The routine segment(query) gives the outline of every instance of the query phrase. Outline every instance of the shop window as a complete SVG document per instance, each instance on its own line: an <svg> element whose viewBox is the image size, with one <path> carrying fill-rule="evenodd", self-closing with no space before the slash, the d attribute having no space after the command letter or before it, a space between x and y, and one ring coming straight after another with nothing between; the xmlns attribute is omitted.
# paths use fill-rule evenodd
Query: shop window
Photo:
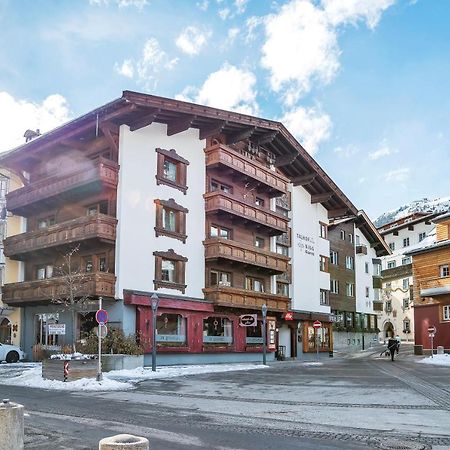
<svg viewBox="0 0 450 450"><path fill-rule="evenodd" d="M221 191L225 193L232 194L232 187L213 179L212 179L210 183L210 191L213 192L217 191Z"/></svg>
<svg viewBox="0 0 450 450"><path fill-rule="evenodd" d="M308 343L307 341L308 351L317 351L317 343L319 347L319 351L328 351L330 348L330 335L328 326L323 326L322 328L316 329L312 326L308 326L307 331Z"/></svg>
<svg viewBox="0 0 450 450"><path fill-rule="evenodd" d="M37 228L40 229L44 229L55 224L56 223L54 215L43 218L39 218L37 221Z"/></svg>
<svg viewBox="0 0 450 450"><path fill-rule="evenodd" d="M98 325L95 318L95 312L87 312L82 314L78 314L79 332L79 339L83 340L87 338L94 330Z"/></svg>
<svg viewBox="0 0 450 450"><path fill-rule="evenodd" d="M231 285L231 274L232 273L215 270L211 270L210 273L210 285L213 286L221 286L230 287Z"/></svg>
<svg viewBox="0 0 450 450"><path fill-rule="evenodd" d="M189 165L189 161L181 157L174 149L168 150L158 148L156 149L157 155L157 172L156 176L157 184L165 184L181 191L186 195L187 187L187 166Z"/></svg>
<svg viewBox="0 0 450 450"><path fill-rule="evenodd" d="M107 215L108 213L108 201L104 200L106 201L101 201L97 203L87 206L86 210L87 214L87 215L91 216L99 214L102 214Z"/></svg>
<svg viewBox="0 0 450 450"><path fill-rule="evenodd" d="M39 280L47 279L52 277L53 275L53 265L48 264L50 265L41 265L36 267L36 278Z"/></svg>
<svg viewBox="0 0 450 450"><path fill-rule="evenodd" d="M206 344L232 344L233 340L232 323L229 319L221 317L209 317L203 320L203 342Z"/></svg>
<svg viewBox="0 0 450 450"><path fill-rule="evenodd" d="M3 318L0 322L0 343L7 344L11 344L11 323L7 318Z"/></svg>
<svg viewBox="0 0 450 450"><path fill-rule="evenodd" d="M246 344L261 345L263 344L262 325L262 321L257 321L257 325L253 327L246 327Z"/></svg>
<svg viewBox="0 0 450 450"><path fill-rule="evenodd" d="M185 318L178 314L163 314L157 317L157 335L156 339L159 344L164 345L186 345L186 318Z"/></svg>
<svg viewBox="0 0 450 450"><path fill-rule="evenodd" d="M262 279L247 276L245 279L245 289L258 292L263 292L265 291L264 280Z"/></svg>
<svg viewBox="0 0 450 450"><path fill-rule="evenodd" d="M280 282L277 282L277 295L289 297L289 284Z"/></svg>
<svg viewBox="0 0 450 450"><path fill-rule="evenodd" d="M155 289L163 288L179 290L184 293L186 288L185 279L185 265L188 259L175 253L171 248L168 252L154 252L155 260L155 276L154 283Z"/></svg>
<svg viewBox="0 0 450 450"><path fill-rule="evenodd" d="M156 219L155 232L156 236L163 236L172 237L181 240L184 244L187 238L186 231L186 216L188 210L175 202L171 197L168 201L159 199L155 200L156 210Z"/></svg>
<svg viewBox="0 0 450 450"><path fill-rule="evenodd" d="M43 314L37 314L35 317L35 322L36 338L35 343L41 345L44 349L53 350L59 350L60 348L58 344L59 342L59 335L49 334L48 331L48 324L54 324L59 323L59 313L45 313Z"/></svg>
<svg viewBox="0 0 450 450"><path fill-rule="evenodd" d="M210 237L212 238L216 238L216 237L224 239L231 239L231 230L227 228L217 225L211 225L210 228Z"/></svg>

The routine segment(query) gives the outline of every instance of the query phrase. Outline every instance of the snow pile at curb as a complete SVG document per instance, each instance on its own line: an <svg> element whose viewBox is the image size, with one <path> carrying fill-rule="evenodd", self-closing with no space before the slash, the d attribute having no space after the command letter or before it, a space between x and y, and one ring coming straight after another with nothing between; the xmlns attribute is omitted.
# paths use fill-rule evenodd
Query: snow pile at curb
<svg viewBox="0 0 450 450"><path fill-rule="evenodd" d="M438 355L434 355L433 358L431 356L427 358L425 358L416 362L420 363L434 365L446 366L450 366L450 355L448 354L440 354Z"/></svg>
<svg viewBox="0 0 450 450"><path fill-rule="evenodd" d="M127 390L135 388L137 382L149 379L165 379L189 375L258 369L269 367L259 364L219 364L184 366L171 366L158 368L156 372L152 372L150 368L139 368L131 370L120 370L108 372L103 374L103 381L98 382L94 379L85 378L69 382L43 379L41 364L37 364L30 367L26 365L20 375L15 375L9 378L4 376L0 376L0 384L16 386L21 386L53 390L78 391L108 391ZM7 375L6 371L1 375Z"/></svg>

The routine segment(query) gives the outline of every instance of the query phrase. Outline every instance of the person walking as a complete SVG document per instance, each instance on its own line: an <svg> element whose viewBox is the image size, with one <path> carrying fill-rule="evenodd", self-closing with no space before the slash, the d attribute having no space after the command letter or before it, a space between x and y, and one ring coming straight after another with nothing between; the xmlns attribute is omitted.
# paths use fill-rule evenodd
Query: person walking
<svg viewBox="0 0 450 450"><path fill-rule="evenodd" d="M394 355L397 350L397 354L399 345L397 340L393 337L390 337L388 341L388 349L390 353L391 359L391 361L394 361Z"/></svg>

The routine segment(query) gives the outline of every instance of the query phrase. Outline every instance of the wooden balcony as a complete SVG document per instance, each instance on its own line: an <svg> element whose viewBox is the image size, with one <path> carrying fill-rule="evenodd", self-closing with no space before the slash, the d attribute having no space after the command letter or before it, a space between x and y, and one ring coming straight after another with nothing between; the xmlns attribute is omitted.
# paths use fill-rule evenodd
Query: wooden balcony
<svg viewBox="0 0 450 450"><path fill-rule="evenodd" d="M261 191L266 191L272 196L279 196L287 193L289 180L285 177L260 163L241 154L237 151L223 144L217 144L205 149L206 159L206 166L211 168L223 166L233 171L243 175L244 179L250 179L257 183L257 189Z"/></svg>
<svg viewBox="0 0 450 450"><path fill-rule="evenodd" d="M85 216L53 225L47 228L15 235L7 238L4 242L4 251L5 255L13 259L25 259L35 253L41 251L68 245L78 242L83 242L94 239L103 242L114 244L116 237L116 228L117 220L113 217L101 214L91 216Z"/></svg>
<svg viewBox="0 0 450 450"><path fill-rule="evenodd" d="M290 298L277 295L251 291L232 287L222 286L215 286L203 289L206 299L214 302L215 305L220 306L258 310L260 311L263 304L266 304L269 311L275 311L284 312L289 310L290 304Z"/></svg>
<svg viewBox="0 0 450 450"><path fill-rule="evenodd" d="M276 235L284 233L288 231L288 225L289 219L275 212L255 205L234 197L226 193L217 191L208 193L204 195L205 201L205 209L206 213L217 213L228 214L240 219L247 224L251 224L258 228L263 228L267 229L268 233L272 235Z"/></svg>
<svg viewBox="0 0 450 450"><path fill-rule="evenodd" d="M5 303L12 306L22 306L49 303L54 299L62 296L67 287L67 283L64 277L55 277L47 279L5 284L2 290L2 298ZM79 282L77 286L79 295L88 296L94 298L101 296L114 298L115 292L115 275L110 273L98 272L82 274L78 276Z"/></svg>
<svg viewBox="0 0 450 450"><path fill-rule="evenodd" d="M376 311L382 312L383 310L383 303L382 301L378 301L374 300L373 303L373 310Z"/></svg>
<svg viewBox="0 0 450 450"><path fill-rule="evenodd" d="M205 259L210 260L225 259L248 265L254 266L271 274L280 274L287 271L290 258L276 253L260 249L256 247L230 240L217 238L204 241L205 249Z"/></svg>
<svg viewBox="0 0 450 450"><path fill-rule="evenodd" d="M364 244L359 244L357 245L356 246L356 254L360 254L367 255L367 246Z"/></svg>
<svg viewBox="0 0 450 450"><path fill-rule="evenodd" d="M285 233L276 236L276 243L290 247L291 245L291 237L292 231L291 233L291 228L288 228L288 231Z"/></svg>
<svg viewBox="0 0 450 450"><path fill-rule="evenodd" d="M381 289L382 287L382 282L383 280L381 276L373 276L372 279L373 277L372 287L375 289Z"/></svg>
<svg viewBox="0 0 450 450"><path fill-rule="evenodd" d="M75 199L100 192L105 188L116 188L118 181L118 174L119 166L114 162L101 157L95 160L88 161L81 165L78 165L73 169L60 174L31 183L21 188L7 194L7 209L17 215L27 216L40 210L56 206L70 199Z"/></svg>
<svg viewBox="0 0 450 450"><path fill-rule="evenodd" d="M292 265L290 264L287 265L287 270L281 274L277 275L276 277L276 281L284 282L288 283L292 283Z"/></svg>

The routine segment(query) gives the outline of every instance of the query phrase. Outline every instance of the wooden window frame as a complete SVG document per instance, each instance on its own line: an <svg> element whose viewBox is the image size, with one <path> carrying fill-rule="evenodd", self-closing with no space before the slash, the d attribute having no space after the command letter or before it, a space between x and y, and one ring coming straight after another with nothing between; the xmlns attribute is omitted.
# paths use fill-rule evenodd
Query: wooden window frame
<svg viewBox="0 0 450 450"><path fill-rule="evenodd" d="M209 192L224 192L224 193L232 195L233 193L233 188L232 186L222 182L215 178L210 178L209 183ZM212 186L213 182L217 184L219 188L217 189L213 189ZM226 190L222 189L222 187L226 187L228 189Z"/></svg>
<svg viewBox="0 0 450 450"><path fill-rule="evenodd" d="M277 295L285 297L289 297L289 283L288 283L281 281L277 280L276 283L276 289ZM279 293L278 291L278 287L280 286L284 286L283 289L287 289L287 295Z"/></svg>
<svg viewBox="0 0 450 450"><path fill-rule="evenodd" d="M256 277L252 275L246 275L244 279L244 286L245 290L252 292L266 293L266 280L263 278ZM251 282L251 286L254 286L254 282L257 281L259 282L263 289L261 292L261 290L249 289L247 287L247 281Z"/></svg>
<svg viewBox="0 0 450 450"><path fill-rule="evenodd" d="M220 269L212 268L210 269L209 270L209 276L208 278L210 287L232 287L233 285L233 273L229 271ZM230 277L229 278L229 285L225 284L221 284L220 280L217 284L212 284L212 273L216 273L219 275L218 280L220 276L220 274L225 274Z"/></svg>
<svg viewBox="0 0 450 450"><path fill-rule="evenodd" d="M157 173L155 177L156 179L157 185L163 184L179 190L185 195L186 195L188 187L187 186L187 166L190 164L189 161L178 155L175 149L168 150L160 148L156 148L155 150L157 154ZM176 165L176 181L170 180L164 177L164 164L166 159Z"/></svg>
<svg viewBox="0 0 450 450"><path fill-rule="evenodd" d="M208 237L211 239L219 239L232 240L233 238L233 232L232 228L224 227L215 223L209 223L208 230ZM211 228L214 227L218 229L218 236L212 236L211 233ZM222 230L226 230L230 236L227 238L219 235Z"/></svg>
<svg viewBox="0 0 450 450"><path fill-rule="evenodd" d="M154 228L156 237L165 236L174 238L186 243L187 236L186 231L186 214L190 211L177 203L171 197L168 201L159 199L154 200L156 207L156 223ZM163 227L163 214L165 208L175 212L175 231L168 230Z"/></svg>
<svg viewBox="0 0 450 450"><path fill-rule="evenodd" d="M170 249L166 252L154 251L155 260L155 278L153 281L155 290L164 288L178 290L184 294L187 286L185 283L185 268L188 258L175 253L173 249ZM175 273L174 275L175 281L169 282L162 279L162 263L163 259L173 261L175 264Z"/></svg>

